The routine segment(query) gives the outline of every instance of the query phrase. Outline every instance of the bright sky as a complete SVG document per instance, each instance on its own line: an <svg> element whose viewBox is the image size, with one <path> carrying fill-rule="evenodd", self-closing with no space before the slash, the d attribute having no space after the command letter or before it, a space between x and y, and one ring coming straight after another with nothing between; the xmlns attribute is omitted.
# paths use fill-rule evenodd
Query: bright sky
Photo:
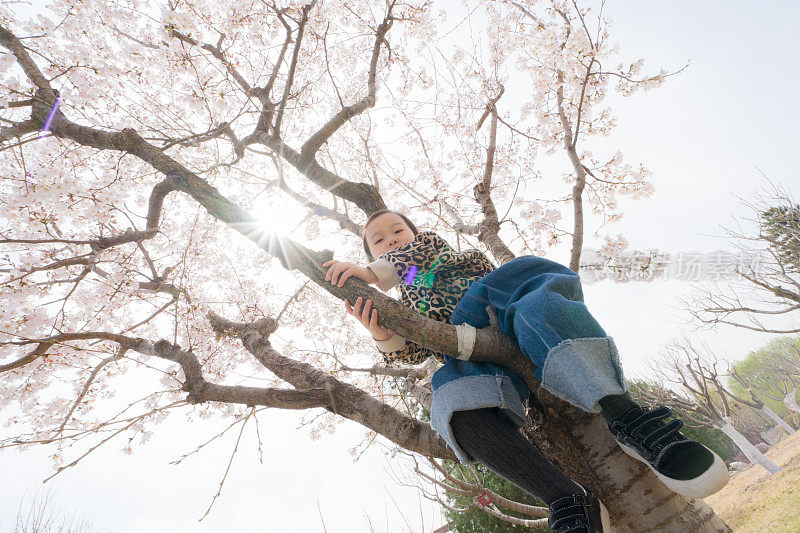
<svg viewBox="0 0 800 533"><path fill-rule="evenodd" d="M689 68L660 88L620 101L616 109L620 124L612 139L632 163L644 162L653 172L656 194L648 200L623 203L624 219L616 227L637 250L655 247L671 252L724 249L721 226L730 225L732 213L746 214L737 197L748 198L765 184L757 168L776 182L799 191L792 129L800 120L794 93L800 79L790 60L800 49L800 37L793 26L800 17L800 5L794 2L722 2L618 0L605 7L615 21L613 35L626 59L644 58L650 67L678 68L691 59ZM369 531L367 514L377 531L431 531L445 522L434 505L420 499L415 489L400 486L388 475L389 463L380 444L372 447L356 463L346 450L361 441L361 427L345 421L334 435L311 442L306 429L299 429L297 413L276 411L262 418L262 434L266 433L263 465L259 462L254 437L246 432L225 486L209 518L197 523L217 490L236 436L226 437L178 467L169 464L215 433L216 426L208 423L184 424L175 418L158 428L151 442L128 457L118 451L123 443L94 454L81 466L58 476L52 487L58 505L93 517L96 531L132 532L145 531L325 531L329 533ZM680 331L676 297L688 290L688 283L672 281L647 284L596 283L584 287L589 307L617 343L628 375L646 371L646 359ZM23 454L13 451L0 454L0 530L10 530L23 494L32 495L51 472L47 450L33 448ZM769 340L769 336L729 328L701 335L718 352L736 360Z"/></svg>

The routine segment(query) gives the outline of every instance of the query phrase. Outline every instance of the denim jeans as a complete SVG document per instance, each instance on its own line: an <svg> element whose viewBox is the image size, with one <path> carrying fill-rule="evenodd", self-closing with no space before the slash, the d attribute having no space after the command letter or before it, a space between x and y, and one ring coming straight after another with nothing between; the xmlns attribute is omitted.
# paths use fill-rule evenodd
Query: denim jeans
<svg viewBox="0 0 800 533"><path fill-rule="evenodd" d="M607 395L624 393L628 388L613 341L591 315L584 303L579 276L564 266L540 257L526 256L512 260L474 283L459 302L451 318L451 323L456 325L466 323L478 328L486 327L490 323L486 308L489 304L494 308L502 331L517 342L521 350L536 366L535 374L546 390L586 411L599 412L598 400ZM526 423L524 402L530 392L524 382L515 373L490 363L464 361L445 355L446 362L432 377L433 401L431 411L431 425L448 443L463 464L475 462L456 442L450 427L452 412L495 407L518 428Z"/></svg>

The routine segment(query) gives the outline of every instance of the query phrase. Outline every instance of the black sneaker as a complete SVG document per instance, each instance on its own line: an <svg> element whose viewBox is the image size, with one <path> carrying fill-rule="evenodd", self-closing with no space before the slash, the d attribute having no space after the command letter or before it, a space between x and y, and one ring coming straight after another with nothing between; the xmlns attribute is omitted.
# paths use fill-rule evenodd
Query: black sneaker
<svg viewBox="0 0 800 533"><path fill-rule="evenodd" d="M701 444L682 435L679 431L683 424L681 420L673 420L666 424L663 419L671 415L671 410L663 405L651 410L640 408L632 409L609 426L620 446L627 454L648 465L664 484L673 491L690 498L702 498L714 493L726 485L729 478L728 469L720 457Z"/></svg>
<svg viewBox="0 0 800 533"><path fill-rule="evenodd" d="M548 519L548 526L557 533L614 533L607 510L596 496L580 485L583 495L577 494L569 495L558 498L550 503L550 515Z"/></svg>

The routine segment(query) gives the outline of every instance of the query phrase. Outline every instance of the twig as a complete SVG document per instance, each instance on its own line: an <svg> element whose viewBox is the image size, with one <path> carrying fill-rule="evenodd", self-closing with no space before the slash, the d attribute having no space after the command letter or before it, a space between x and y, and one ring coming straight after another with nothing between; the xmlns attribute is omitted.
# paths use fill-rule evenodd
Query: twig
<svg viewBox="0 0 800 533"><path fill-rule="evenodd" d="M220 495L222 489L231 467L234 457L237 452L242 435L248 421L255 411L255 407L253 407L243 421L239 434L236 441L235 446L228 462L228 464L223 477L219 485L217 492L214 496L208 508L203 515L198 521L202 521L209 513L215 502Z"/></svg>

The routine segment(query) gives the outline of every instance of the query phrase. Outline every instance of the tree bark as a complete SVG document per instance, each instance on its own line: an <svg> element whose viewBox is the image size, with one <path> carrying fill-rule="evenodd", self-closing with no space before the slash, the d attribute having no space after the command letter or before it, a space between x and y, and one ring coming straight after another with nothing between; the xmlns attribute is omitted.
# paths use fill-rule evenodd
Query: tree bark
<svg viewBox="0 0 800 533"><path fill-rule="evenodd" d="M762 466L771 474L776 473L782 469L765 456L737 430L733 426L729 421L725 421L716 427L725 433L748 458L754 464L758 464Z"/></svg>
<svg viewBox="0 0 800 533"><path fill-rule="evenodd" d="M281 379L298 389L307 390L319 389L328 391L330 398L329 411L354 421L382 435L401 447L423 455L455 460L455 456L441 437L432 430L428 424L407 416L356 387L333 378L331 375L308 364L285 357L276 351L271 345L269 338L270 328L259 327L258 324L246 325L234 323L212 314L209 319L213 328L217 334L225 334L233 328L239 330L236 334L240 337L245 348L263 365Z"/></svg>
<svg viewBox="0 0 800 533"><path fill-rule="evenodd" d="M584 484L596 493L607 508L618 533L639 533L647 531L728 532L732 531L703 500L685 498L664 486L647 466L633 459L622 451L609 431L603 417L583 412L548 394L544 399L550 406L544 409L543 419L539 425L529 415L529 423L523 430L524 435L539 447L543 454L560 467L569 477Z"/></svg>
<svg viewBox="0 0 800 533"><path fill-rule="evenodd" d="M764 404L760 410L766 415L773 420L790 435L794 433L795 431L789 424L768 407Z"/></svg>
<svg viewBox="0 0 800 533"><path fill-rule="evenodd" d="M783 402L788 408L796 413L800 413L800 406L797 402L795 397L796 389L793 389L791 394L787 394L783 401Z"/></svg>

